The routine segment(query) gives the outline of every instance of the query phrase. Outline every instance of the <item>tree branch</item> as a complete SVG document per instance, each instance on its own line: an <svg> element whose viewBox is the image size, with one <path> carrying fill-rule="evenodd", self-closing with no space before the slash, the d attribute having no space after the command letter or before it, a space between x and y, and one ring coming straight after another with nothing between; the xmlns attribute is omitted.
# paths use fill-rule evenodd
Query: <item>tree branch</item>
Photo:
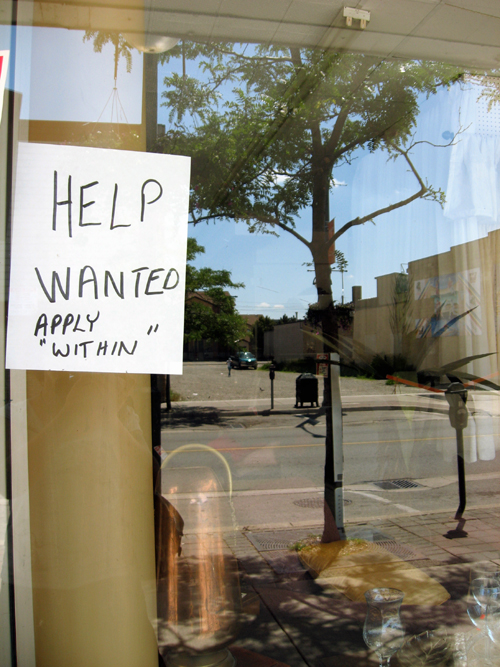
<svg viewBox="0 0 500 667"><path fill-rule="evenodd" d="M325 145L326 154L329 155L335 153L335 149L340 140L345 123L349 115L354 100L353 99L356 93L365 82L373 66L381 60L371 57L358 71L353 81L353 84L349 94L349 98L341 109L338 115L329 138Z"/></svg>
<svg viewBox="0 0 500 667"><path fill-rule="evenodd" d="M390 147L404 157L420 186L419 191L405 199L380 209L360 218L356 218L343 225L332 237L328 243L328 247L333 244L336 240L352 227L361 225L379 216L405 206L418 199L424 197L429 190L428 186L426 186L412 162L408 154L408 150L401 149L396 144L392 143Z"/></svg>
<svg viewBox="0 0 500 667"><path fill-rule="evenodd" d="M291 63L294 61L291 58L281 57L257 56L256 55L250 56L246 56L243 54L232 51L221 49L217 49L219 53L230 56L246 61L254 62L258 61L263 62L268 64Z"/></svg>
<svg viewBox="0 0 500 667"><path fill-rule="evenodd" d="M310 250L311 246L310 242L308 241L293 228L281 222L276 218L269 218L253 214L246 217L246 221L254 220L258 223L272 226L275 225L284 231L289 233L302 243ZM212 213L195 218L192 212L192 224L195 226L202 222L208 222L214 219L223 217L237 221L245 219L245 215L240 213L238 214L223 213L222 217L220 213Z"/></svg>
<svg viewBox="0 0 500 667"><path fill-rule="evenodd" d="M348 144L346 144L339 150L333 153L332 159L335 163L339 159L345 154L350 152L357 147L364 145L368 141L373 138L369 132L367 134L360 137L352 141Z"/></svg>
<svg viewBox="0 0 500 667"><path fill-rule="evenodd" d="M271 220L267 220L258 218L255 219L262 223L275 225L279 227L283 230L291 234L298 240L302 243L311 251L311 244L303 237L293 228L288 226L276 219Z"/></svg>

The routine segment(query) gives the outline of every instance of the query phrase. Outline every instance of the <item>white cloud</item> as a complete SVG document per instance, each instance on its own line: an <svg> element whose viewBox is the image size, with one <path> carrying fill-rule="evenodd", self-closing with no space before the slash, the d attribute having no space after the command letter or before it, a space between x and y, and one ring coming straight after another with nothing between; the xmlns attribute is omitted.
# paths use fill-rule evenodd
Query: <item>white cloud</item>
<svg viewBox="0 0 500 667"><path fill-rule="evenodd" d="M256 307L260 309L277 309L282 310L286 307L285 306L281 304L276 304L272 305L266 302L262 302L256 305Z"/></svg>

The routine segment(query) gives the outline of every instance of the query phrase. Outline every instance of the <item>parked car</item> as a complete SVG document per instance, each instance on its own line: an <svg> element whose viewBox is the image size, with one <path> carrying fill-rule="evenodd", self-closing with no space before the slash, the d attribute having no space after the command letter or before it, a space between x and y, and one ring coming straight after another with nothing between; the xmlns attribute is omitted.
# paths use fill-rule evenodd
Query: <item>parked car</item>
<svg viewBox="0 0 500 667"><path fill-rule="evenodd" d="M255 356L249 352L244 351L230 357L231 363L231 367L240 369L245 368L250 368L257 369L257 360Z"/></svg>

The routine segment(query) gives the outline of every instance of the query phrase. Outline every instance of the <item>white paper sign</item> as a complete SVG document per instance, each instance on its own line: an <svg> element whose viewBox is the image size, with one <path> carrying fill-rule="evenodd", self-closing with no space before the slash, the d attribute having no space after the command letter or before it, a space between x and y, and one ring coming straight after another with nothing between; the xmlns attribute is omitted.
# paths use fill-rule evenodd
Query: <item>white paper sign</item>
<svg viewBox="0 0 500 667"><path fill-rule="evenodd" d="M15 191L6 368L18 369L175 374L182 374L183 329L190 160L186 157L92 148L38 144L19 144Z"/></svg>

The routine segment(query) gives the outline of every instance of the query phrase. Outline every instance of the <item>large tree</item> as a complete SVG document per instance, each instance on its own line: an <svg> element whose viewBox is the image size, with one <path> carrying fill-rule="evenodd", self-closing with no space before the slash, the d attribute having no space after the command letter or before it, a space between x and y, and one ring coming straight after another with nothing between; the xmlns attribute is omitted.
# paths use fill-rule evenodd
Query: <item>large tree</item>
<svg viewBox="0 0 500 667"><path fill-rule="evenodd" d="M434 94L440 86L454 82L459 75L456 69L434 63L385 60L376 57L307 49L222 43L202 45L184 42L164 56L164 61L180 60L182 67L165 78L164 103L170 111L170 125L160 149L166 152L186 154L192 157L191 220L193 224L225 219L248 222L249 230L275 234L283 229L310 250L317 292L316 315L321 322L326 351L338 350L338 326L332 291L330 259L337 239L349 230L419 199L429 199L443 204L444 194L425 182L412 160L413 138L421 97ZM415 185L414 193L355 219L339 221L339 216L328 209L335 168L352 159L360 148L386 150L389 159L398 159L413 176ZM333 433L330 406L330 384L325 380L324 392L327 421L325 477L325 541L336 537L330 511L334 511L336 483L333 476ZM307 207L311 210L311 231L306 235L296 227L297 215Z"/></svg>
<svg viewBox="0 0 500 667"><path fill-rule="evenodd" d="M236 341L244 337L247 332L247 323L236 311L234 297L227 292L227 288L236 289L243 287L243 283L234 283L231 278L231 273L226 270L216 270L208 267L196 268L192 263L198 255L205 252L205 248L197 243L196 239L189 237L187 248L186 285L186 297L184 335L186 341L197 341L204 340L212 342L216 342L225 347L233 347Z"/></svg>

